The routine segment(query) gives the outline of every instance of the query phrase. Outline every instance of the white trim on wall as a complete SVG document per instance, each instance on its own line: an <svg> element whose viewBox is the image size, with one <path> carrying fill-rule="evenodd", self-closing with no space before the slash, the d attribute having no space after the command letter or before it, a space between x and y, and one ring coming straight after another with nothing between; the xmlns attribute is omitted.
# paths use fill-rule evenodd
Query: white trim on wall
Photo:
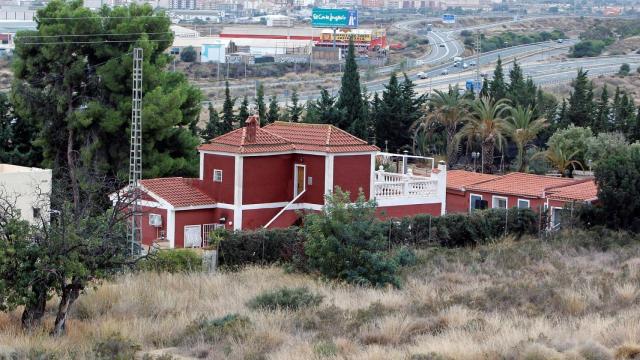
<svg viewBox="0 0 640 360"><path fill-rule="evenodd" d="M204 180L204 154L205 153L201 152L199 154L200 161L199 168L199 178L200 180Z"/></svg>
<svg viewBox="0 0 640 360"><path fill-rule="evenodd" d="M242 213L243 191L243 156L239 155L236 155L234 165L235 169L234 184L234 207L233 230L240 230L242 227Z"/></svg>
<svg viewBox="0 0 640 360"><path fill-rule="evenodd" d="M397 198L382 198L384 199L377 198L375 199L378 207L400 206L409 205L436 204L441 204L441 200L435 197L429 198L412 197L406 198L399 197Z"/></svg>
<svg viewBox="0 0 640 360"><path fill-rule="evenodd" d="M519 198L517 200L517 208L521 208L520 206L520 202L526 202L527 204L526 208L531 208L530 201L531 200Z"/></svg>
<svg viewBox="0 0 640 360"><path fill-rule="evenodd" d="M166 237L169 242L169 248L175 248L175 211L172 209L168 209L167 212L167 224Z"/></svg>
<svg viewBox="0 0 640 360"><path fill-rule="evenodd" d="M309 151L299 150L276 152L266 152L251 154L242 154L242 155L234 153L226 152L215 151L199 150L200 153L216 155L228 156L232 157L236 156L251 157L267 156L278 155L294 154L315 155L323 156L332 155L338 156L361 155L373 154L374 155L378 153L377 151L348 152L340 153L333 153L318 151Z"/></svg>
<svg viewBox="0 0 640 360"><path fill-rule="evenodd" d="M325 168L324 175L325 173L324 188L324 195L328 195L328 194L332 193L333 189L334 177L334 154L330 154L325 156Z"/></svg>
<svg viewBox="0 0 640 360"><path fill-rule="evenodd" d="M371 155L370 158L370 192L368 198L369 199L370 199L374 198L375 192L375 171L376 173L375 164L376 155Z"/></svg>

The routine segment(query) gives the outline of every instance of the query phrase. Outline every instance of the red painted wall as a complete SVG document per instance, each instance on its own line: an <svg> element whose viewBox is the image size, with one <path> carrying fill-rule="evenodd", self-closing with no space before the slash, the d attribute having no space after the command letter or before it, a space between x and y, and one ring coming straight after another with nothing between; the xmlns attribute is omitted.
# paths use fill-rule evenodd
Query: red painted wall
<svg viewBox="0 0 640 360"><path fill-rule="evenodd" d="M465 213L469 212L469 205L468 198L464 192L460 191L447 189L446 192L446 211L448 214L453 213Z"/></svg>
<svg viewBox="0 0 640 360"><path fill-rule="evenodd" d="M231 217L227 216L227 223L232 217L232 210L220 209L201 209L197 210L184 210L175 212L175 234L174 238L175 244L175 248L184 248L184 227L188 225L199 225L217 223L221 213L220 212L221 210L229 212Z"/></svg>
<svg viewBox="0 0 640 360"><path fill-rule="evenodd" d="M316 155L295 154L269 156L245 157L243 161L243 204L251 204L281 202L290 202L293 198L294 176L294 164L306 165L306 174L307 192L298 200L299 204L305 202L319 204L324 204L324 179L325 157ZM312 176L312 184L308 185L307 178Z"/></svg>
<svg viewBox="0 0 640 360"><path fill-rule="evenodd" d="M164 231L166 235L167 221L167 211L162 208L142 206L142 212L143 210L142 219L142 243L145 245L152 245L153 242L158 239L160 235L160 231ZM162 226L157 228L149 225L149 214L157 214L161 215L162 221Z"/></svg>
<svg viewBox="0 0 640 360"><path fill-rule="evenodd" d="M202 189L208 193L212 198L221 203L234 204L235 160L234 156L217 155L204 153L204 157L203 178ZM214 169L219 169L223 171L222 182L213 182L213 173Z"/></svg>
<svg viewBox="0 0 640 360"><path fill-rule="evenodd" d="M441 203L436 203L434 204L404 205L402 206L380 207L377 210L377 215L380 219L399 218L408 216L412 216L420 214L429 214L435 216L440 216L441 212Z"/></svg>
<svg viewBox="0 0 640 360"><path fill-rule="evenodd" d="M368 200L370 192L371 168L371 154L366 155L356 155L334 156L334 187L338 186L343 190L350 191L352 201L356 201L360 187Z"/></svg>
<svg viewBox="0 0 640 360"><path fill-rule="evenodd" d="M268 223L282 208L274 208L270 209L243 210L242 230L259 229ZM283 228L291 226L297 221L300 216L296 210L287 210L280 215L270 226L269 228Z"/></svg>
<svg viewBox="0 0 640 360"><path fill-rule="evenodd" d="M289 154L283 155L243 157L243 204L269 203L276 202L287 202L291 200L293 192L293 161L292 157L297 155Z"/></svg>
<svg viewBox="0 0 640 360"><path fill-rule="evenodd" d="M544 204L546 200L539 198L532 198L520 197L511 195L507 195L495 194L497 196L507 197L507 207L509 208L517 206L517 200L520 199L530 200L530 206L533 210L538 211ZM488 202L488 208L493 208L493 204L492 199L494 194L481 192L475 192L467 191L465 198L467 204L469 204L470 198L471 193L479 195L482 195L483 199Z"/></svg>

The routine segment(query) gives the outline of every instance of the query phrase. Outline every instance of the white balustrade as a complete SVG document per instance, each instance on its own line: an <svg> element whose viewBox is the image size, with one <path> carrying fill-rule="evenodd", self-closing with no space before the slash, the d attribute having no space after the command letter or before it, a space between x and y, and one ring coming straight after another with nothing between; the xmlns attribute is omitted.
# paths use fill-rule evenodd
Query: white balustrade
<svg viewBox="0 0 640 360"><path fill-rule="evenodd" d="M437 197L437 180L432 178L412 175L412 173L405 174L389 173L381 170L376 171L375 182L375 197L380 198L416 197Z"/></svg>

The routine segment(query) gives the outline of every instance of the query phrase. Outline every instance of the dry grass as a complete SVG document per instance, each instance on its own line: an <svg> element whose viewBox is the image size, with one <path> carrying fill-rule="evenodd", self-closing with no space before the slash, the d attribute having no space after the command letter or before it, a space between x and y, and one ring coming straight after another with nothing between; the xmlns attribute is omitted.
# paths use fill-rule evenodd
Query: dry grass
<svg viewBox="0 0 640 360"><path fill-rule="evenodd" d="M20 330L18 312L0 315L0 354L13 352L24 358L53 353L62 358L93 358L92 350L96 343L116 334L141 346L143 350L159 354L158 348L179 356L218 359L316 359L323 358L376 359L640 359L640 309L638 301L640 274L640 244L612 247L605 251L585 249L562 241L543 243L533 240L523 242L507 241L474 249L430 249L419 252L419 265L406 271L403 289L371 289L320 282L306 276L288 273L277 267L250 267L241 271L216 274L175 275L147 273L123 276L112 282L104 283L80 298L69 323L69 335L60 339L51 339L44 330L27 335ZM320 307L293 311L263 311L247 309L246 302L263 291L284 286L304 286L325 296ZM207 339L185 339L185 329L193 320L205 317L212 319L237 312L250 319L247 331L207 343ZM46 326L52 326L49 313Z"/></svg>

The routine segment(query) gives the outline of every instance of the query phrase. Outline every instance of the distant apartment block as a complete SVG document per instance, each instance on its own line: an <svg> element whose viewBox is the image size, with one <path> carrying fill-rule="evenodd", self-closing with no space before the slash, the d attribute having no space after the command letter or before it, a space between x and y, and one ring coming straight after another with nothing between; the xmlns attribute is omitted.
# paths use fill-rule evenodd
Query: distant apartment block
<svg viewBox="0 0 640 360"><path fill-rule="evenodd" d="M170 0L169 3L169 9L186 10L192 10L196 9L196 0Z"/></svg>
<svg viewBox="0 0 640 360"><path fill-rule="evenodd" d="M15 207L19 210L22 218L32 223L36 223L38 219L43 219L48 220L49 216L49 198L51 191L52 174L50 169L45 169L25 167L7 164L0 164L0 196L5 200L15 203Z"/></svg>

